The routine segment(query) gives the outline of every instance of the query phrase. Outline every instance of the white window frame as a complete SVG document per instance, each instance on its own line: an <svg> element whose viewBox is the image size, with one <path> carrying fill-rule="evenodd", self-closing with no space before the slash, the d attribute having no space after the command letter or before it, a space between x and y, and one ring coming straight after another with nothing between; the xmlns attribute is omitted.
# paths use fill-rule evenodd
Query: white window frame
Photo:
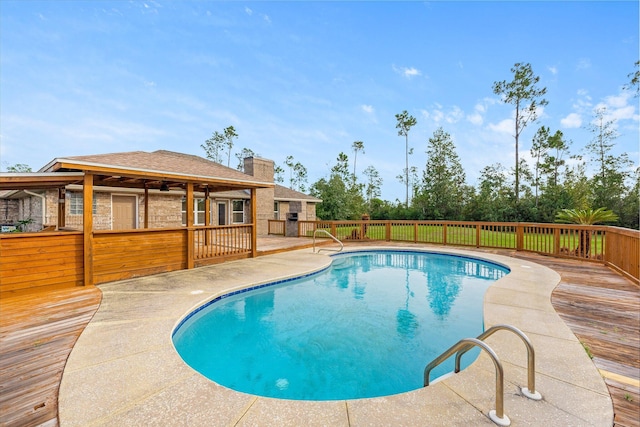
<svg viewBox="0 0 640 427"><path fill-rule="evenodd" d="M83 215L83 193L76 191L68 191L65 193L68 199L69 209L69 215ZM92 201L92 211L93 215L97 215L97 199L94 191Z"/></svg>
<svg viewBox="0 0 640 427"><path fill-rule="evenodd" d="M205 225L205 199L203 198L193 198L193 209L194 225ZM182 226L186 226L186 212L185 208L186 202L186 198L183 198L181 202L181 210ZM202 222L199 222L198 214L202 212L203 218ZM202 210L198 210L198 206L199 202L202 203Z"/></svg>
<svg viewBox="0 0 640 427"><path fill-rule="evenodd" d="M279 220L280 218L280 202L278 201L274 201L274 218L275 220Z"/></svg>
<svg viewBox="0 0 640 427"><path fill-rule="evenodd" d="M231 223L234 224L244 224L245 219L244 208L244 200L241 199L231 200ZM241 210L236 210L236 204L240 204L241 208ZM236 220L236 215L241 215L241 220L239 221Z"/></svg>

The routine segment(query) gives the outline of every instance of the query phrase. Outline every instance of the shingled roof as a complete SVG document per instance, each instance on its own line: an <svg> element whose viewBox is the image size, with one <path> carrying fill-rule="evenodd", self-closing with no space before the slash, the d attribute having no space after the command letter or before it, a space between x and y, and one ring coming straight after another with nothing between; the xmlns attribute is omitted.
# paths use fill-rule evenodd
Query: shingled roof
<svg viewBox="0 0 640 427"><path fill-rule="evenodd" d="M261 182L253 177L237 170L198 156L163 150L158 150L152 152L138 151L77 156L59 158L53 161L61 163L67 160L74 162L110 166L117 166L129 169L160 172L169 172L186 175L202 176L246 181ZM48 165L44 168L52 167Z"/></svg>
<svg viewBox="0 0 640 427"><path fill-rule="evenodd" d="M163 150L158 150L153 152L137 151L56 158L40 170L40 172L54 172L87 171L103 177L111 176L110 183L114 183L114 176L120 176L127 177L127 181L131 183L131 178L145 179L150 177L162 182L167 181L176 185L189 181L205 184L216 184L219 190L238 188L253 188L270 187L274 184L262 181L250 175L198 156Z"/></svg>

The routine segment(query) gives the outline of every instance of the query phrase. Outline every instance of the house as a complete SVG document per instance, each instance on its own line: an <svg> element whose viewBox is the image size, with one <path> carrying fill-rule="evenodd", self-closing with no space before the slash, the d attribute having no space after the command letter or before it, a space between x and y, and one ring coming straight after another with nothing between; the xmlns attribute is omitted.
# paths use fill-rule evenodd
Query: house
<svg viewBox="0 0 640 427"><path fill-rule="evenodd" d="M161 150L152 152L141 151L61 158L57 158L35 173L0 173L0 223L9 228L18 224L25 233L0 233L0 296L47 287L88 286L111 281L198 267L226 261L257 256L257 235L269 233L269 220L293 209L298 218L315 219L315 206L320 200L274 185L272 161L255 157L246 159L244 173L196 156ZM294 226L294 221L287 221L287 225Z"/></svg>
<svg viewBox="0 0 640 427"><path fill-rule="evenodd" d="M89 171L101 174L108 170L109 174L93 184L93 230L124 230L146 228L167 228L185 226L187 218L187 203L184 183L173 182L167 178L173 173L216 180L216 185L204 186L194 190L192 212L195 226L252 224L251 193L248 188L242 189L242 183L260 184L256 190L256 233L265 236L268 232L268 220L284 218L294 208L300 219L315 220L316 206L321 200L274 183L274 161L255 157L245 158L243 172L232 169L198 156L162 150L151 152L140 151L57 158L38 171L35 175L48 175ZM24 189L0 192L0 221L6 232L19 225L25 231L39 231L47 227L55 229L81 229L83 217L83 181L79 176L76 183L72 178L56 188ZM125 171L149 172L152 176L137 185L130 185L139 178L130 176ZM120 168L124 174L118 175Z"/></svg>

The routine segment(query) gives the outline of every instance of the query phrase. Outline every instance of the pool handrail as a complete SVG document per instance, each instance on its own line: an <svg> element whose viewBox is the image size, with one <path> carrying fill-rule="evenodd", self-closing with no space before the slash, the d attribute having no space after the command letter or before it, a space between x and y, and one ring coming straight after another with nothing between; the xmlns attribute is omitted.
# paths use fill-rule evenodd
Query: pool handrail
<svg viewBox="0 0 640 427"><path fill-rule="evenodd" d="M491 327L477 337L478 340L484 341L484 339L492 335L499 330L507 330L512 332L521 338L527 350L527 362L528 382L527 387L522 387L521 390L524 395L530 399L535 400L541 400L542 398L541 394L535 390L535 351L532 344L526 335L520 330L514 326L503 324L499 324ZM455 360L455 371L457 374L460 370L460 361L463 354L470 350L473 346L470 345L457 352Z"/></svg>
<svg viewBox="0 0 640 427"><path fill-rule="evenodd" d="M424 387L429 386L429 377L431 370L454 354L463 349L468 349L474 346L477 346L486 351L492 360L496 369L496 383L495 387L496 391L496 409L489 411L489 416L492 421L498 425L503 426L509 426L511 422L508 416L504 412L504 373L502 365L496 353L484 342L475 338L463 338L427 365L424 371Z"/></svg>
<svg viewBox="0 0 640 427"><path fill-rule="evenodd" d="M336 242L340 245L340 249L321 248L318 249L318 254L322 249L329 251L341 252L344 248L344 247L343 243L329 232L327 230L321 229L315 229L313 235L313 253L316 253L315 247L316 235L317 232L322 232L326 234Z"/></svg>

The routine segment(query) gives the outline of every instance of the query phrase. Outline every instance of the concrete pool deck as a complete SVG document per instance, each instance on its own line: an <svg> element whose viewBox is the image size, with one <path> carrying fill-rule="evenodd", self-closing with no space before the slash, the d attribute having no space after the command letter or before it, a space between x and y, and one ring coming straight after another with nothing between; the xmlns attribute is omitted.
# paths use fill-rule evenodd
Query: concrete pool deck
<svg viewBox="0 0 640 427"><path fill-rule="evenodd" d="M280 400L239 393L208 380L185 364L172 346L171 334L180 319L204 302L229 291L311 272L328 266L331 261L327 253L313 254L311 248L194 269L99 285L103 295L102 304L78 340L67 362L59 392L59 418L61 426L144 425L201 426L332 426L495 425L488 417L489 410L495 409L495 370L492 362L484 353L467 369L422 389L397 395L371 399L319 402ZM542 394L544 400L532 401L521 395L520 388L527 386L527 351L520 339L504 330L485 340L496 352L504 367L504 412L514 425L612 426L613 420L612 402L604 381L576 337L555 312L549 297L561 278L553 270L528 261L498 255L445 248L411 245L410 249L459 254L490 260L509 266L511 273L493 284L485 294L484 313L486 327L504 322L517 327L529 337L536 350L536 390Z"/></svg>

